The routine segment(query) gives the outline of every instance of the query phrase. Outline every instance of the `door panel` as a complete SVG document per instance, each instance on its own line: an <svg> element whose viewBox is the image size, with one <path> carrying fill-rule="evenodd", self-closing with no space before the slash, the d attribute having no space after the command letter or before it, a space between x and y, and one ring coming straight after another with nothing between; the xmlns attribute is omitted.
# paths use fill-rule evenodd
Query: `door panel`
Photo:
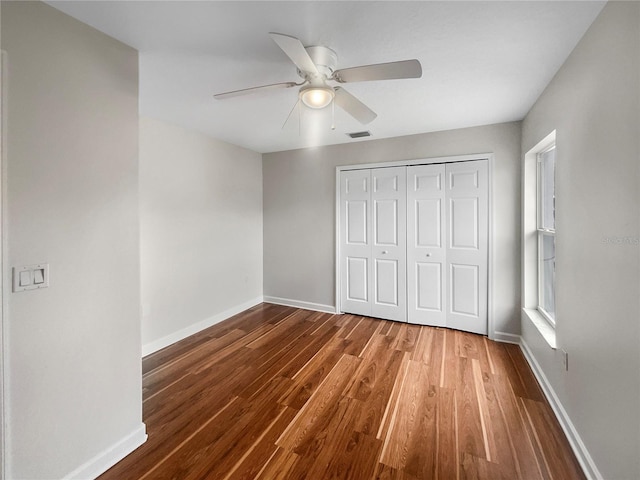
<svg viewBox="0 0 640 480"><path fill-rule="evenodd" d="M352 245L367 245L367 239L368 235L367 228L368 224L367 217L367 211L368 201L364 200L346 200L346 222L347 234L346 243Z"/></svg>
<svg viewBox="0 0 640 480"><path fill-rule="evenodd" d="M398 200L393 199L391 200L380 200L374 201L375 215L375 244L381 246L398 246L398 232L400 227L398 220Z"/></svg>
<svg viewBox="0 0 640 480"><path fill-rule="evenodd" d="M425 167L426 169L419 171L414 170L413 183L413 190L422 193L442 191L443 178L440 167L434 170L429 170L435 165L424 165L426 166L408 167L410 171L411 169Z"/></svg>
<svg viewBox="0 0 640 480"><path fill-rule="evenodd" d="M441 164L427 165L407 167L407 267L409 272L407 289L408 303L407 310L409 322L437 326L446 326L446 313L444 307L444 297L446 290L445 248L443 234L446 230L443 226L445 199L445 165Z"/></svg>
<svg viewBox="0 0 640 480"><path fill-rule="evenodd" d="M449 168L449 186L450 190L471 189L478 189L478 172L472 169L466 169L462 171L453 171ZM451 165L467 165L471 162L465 162L458 164L448 164Z"/></svg>
<svg viewBox="0 0 640 480"><path fill-rule="evenodd" d="M458 314L476 317L479 315L478 295L478 267L474 265L462 265L450 264L450 292L451 312Z"/></svg>
<svg viewBox="0 0 640 480"><path fill-rule="evenodd" d="M372 176L374 188L373 191L379 195L389 195L394 196L399 190L399 179L396 171L399 169L403 169L406 167L398 167L394 168L385 168L372 170L373 176Z"/></svg>
<svg viewBox="0 0 640 480"><path fill-rule="evenodd" d="M372 304L371 316L392 320L407 321L406 310L406 167L371 169L371 176L373 188L371 197L373 205L373 227L374 235L371 259L375 266L372 270L370 281L375 293Z"/></svg>
<svg viewBox="0 0 640 480"><path fill-rule="evenodd" d="M350 301L361 302L368 302L368 294L367 290L368 282L368 258L359 258L350 256L346 258L347 270L347 276L346 285L347 289L346 294L346 299Z"/></svg>
<svg viewBox="0 0 640 480"><path fill-rule="evenodd" d="M446 270L449 277L447 299L446 326L453 328L487 335L487 272L488 250L488 166L486 160L447 164L446 199L447 210L446 214L449 231L446 252Z"/></svg>
<svg viewBox="0 0 640 480"><path fill-rule="evenodd" d="M340 267L341 273L340 284L341 307L342 311L362 315L371 315L371 252L372 244L371 239L370 182L371 174L369 170L355 170L340 173L340 244L341 254Z"/></svg>
<svg viewBox="0 0 640 480"><path fill-rule="evenodd" d="M398 307L400 293L398 290L399 286L398 277L398 260L385 260L377 259L375 262L376 275L375 276L377 280L376 285L376 295L375 300L376 304L394 307Z"/></svg>
<svg viewBox="0 0 640 480"><path fill-rule="evenodd" d="M428 310L438 312L442 312L442 269L440 264L434 263L416 262L416 272L417 290L419 294L417 297L417 309Z"/></svg>
<svg viewBox="0 0 640 480"><path fill-rule="evenodd" d="M441 227L443 205L441 199L436 198L432 199L415 200L416 217L416 228L417 232L416 245L420 247L425 247L438 248L442 247L441 240L442 240Z"/></svg>
<svg viewBox="0 0 640 480"><path fill-rule="evenodd" d="M454 249L478 249L478 213L478 197L471 198L450 198L450 232L449 237L450 241L449 248Z"/></svg>

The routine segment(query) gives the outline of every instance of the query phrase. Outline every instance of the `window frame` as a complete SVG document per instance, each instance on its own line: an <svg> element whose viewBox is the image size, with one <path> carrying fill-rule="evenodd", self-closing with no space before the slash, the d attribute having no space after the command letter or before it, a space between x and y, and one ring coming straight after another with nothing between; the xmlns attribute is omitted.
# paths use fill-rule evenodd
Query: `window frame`
<svg viewBox="0 0 640 480"><path fill-rule="evenodd" d="M544 183L543 178L543 156L549 152L556 149L556 143L554 142L536 154L536 217L537 253L536 263L537 267L537 310L550 325L555 329L556 325L556 312L550 313L544 308L544 294L545 288L544 283L545 279L544 270L543 243L545 237L553 238L554 254L554 264L552 284L554 301L554 306L556 303L556 283L555 274L556 240L555 207L556 192L555 183L555 162L556 158L554 154L554 177L553 188L554 192L553 199L554 221L553 228L545 227L543 224L544 207L543 202L543 189Z"/></svg>

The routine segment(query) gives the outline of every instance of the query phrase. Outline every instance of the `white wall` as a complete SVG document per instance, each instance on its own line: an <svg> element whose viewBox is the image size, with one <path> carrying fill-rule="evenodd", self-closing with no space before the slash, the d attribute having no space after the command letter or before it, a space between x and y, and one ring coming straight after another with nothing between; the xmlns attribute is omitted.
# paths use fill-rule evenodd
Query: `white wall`
<svg viewBox="0 0 640 480"><path fill-rule="evenodd" d="M262 162L260 154L154 119L140 118L140 198L142 303L143 307L142 338L144 354L154 351L261 301L262 295Z"/></svg>
<svg viewBox="0 0 640 480"><path fill-rule="evenodd" d="M637 298L640 288L640 249L637 243L617 244L605 241L628 237L636 241L640 235L640 5L634 2L609 2L523 121L523 154L553 130L557 130L556 184L557 194L557 344L569 353L569 371L565 372L559 355L548 346L528 319L523 318L522 335L575 427L602 476L607 479L640 479L640 306Z"/></svg>
<svg viewBox="0 0 640 480"><path fill-rule="evenodd" d="M8 349L4 351L7 411L7 479L60 479L74 471L85 478L98 474L108 461L116 460L145 439L141 408L139 289L138 177L138 52L39 2L2 2L2 48L8 52L8 143L5 204L8 263L3 265L5 286L10 285L10 267L46 262L50 265L50 288L16 293L4 289L9 301L4 326Z"/></svg>
<svg viewBox="0 0 640 480"><path fill-rule="evenodd" d="M335 304L335 166L344 165L493 152L495 156L494 171L494 248L496 259L494 306L496 331L519 335L520 275L520 161L520 122L509 123L386 139L356 142L343 145L263 154L264 219L264 296L306 302L332 309Z"/></svg>

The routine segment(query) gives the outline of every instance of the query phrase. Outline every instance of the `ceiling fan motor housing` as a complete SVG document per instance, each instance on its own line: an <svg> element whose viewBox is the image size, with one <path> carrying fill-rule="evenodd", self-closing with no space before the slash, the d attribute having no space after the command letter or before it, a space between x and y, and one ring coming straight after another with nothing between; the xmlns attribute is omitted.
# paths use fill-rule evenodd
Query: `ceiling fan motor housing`
<svg viewBox="0 0 640 480"><path fill-rule="evenodd" d="M336 52L329 48L324 46L311 46L309 47L305 47L305 49L316 66L321 76L326 78L330 78L334 71L337 65L337 56ZM298 69L297 72L300 77L311 80L308 76L309 74Z"/></svg>

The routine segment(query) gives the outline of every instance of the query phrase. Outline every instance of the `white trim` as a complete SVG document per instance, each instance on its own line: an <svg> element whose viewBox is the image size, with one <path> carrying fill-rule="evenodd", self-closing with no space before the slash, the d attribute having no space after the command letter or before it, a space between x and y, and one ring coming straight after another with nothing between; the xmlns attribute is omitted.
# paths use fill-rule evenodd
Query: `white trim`
<svg viewBox="0 0 640 480"><path fill-rule="evenodd" d="M588 480L604 480L571 420L547 378L524 339L525 338L521 338L520 347L525 357L544 393L570 444L572 449Z"/></svg>
<svg viewBox="0 0 640 480"><path fill-rule="evenodd" d="M556 331L548 321L538 310L523 308L522 311L522 319L523 321L527 320L531 322L550 347L554 350L557 348Z"/></svg>
<svg viewBox="0 0 640 480"><path fill-rule="evenodd" d="M494 154L487 154L488 172L488 194L487 198L488 202L487 208L488 220L487 269L487 334L489 339L495 340L496 336L499 332L495 332L494 312L494 303L493 299L494 291L494 264L495 260L494 249L494 237L495 239L493 209L494 205L493 198L493 186L494 158Z"/></svg>
<svg viewBox="0 0 640 480"><path fill-rule="evenodd" d="M304 309L334 314L338 313L334 306L321 304L310 302L296 300L269 296L264 296L264 303L270 303L280 305L287 306Z"/></svg>
<svg viewBox="0 0 640 480"><path fill-rule="evenodd" d="M140 446L145 443L147 439L146 428L145 424L141 423L138 428L85 463L72 472L65 476L63 480L96 478L131 453Z"/></svg>
<svg viewBox="0 0 640 480"><path fill-rule="evenodd" d="M493 302L495 261L494 248L493 184L494 162L494 153L479 153L478 154L451 156L424 158L386 162L336 166L335 199L335 299L336 303L335 312L341 314L341 279L340 256L340 172L345 171L404 166L425 165L429 164L462 162L469 161L487 160L488 164L488 266L487 319L487 332L489 339L498 340L496 336L500 332L494 332L494 310L495 306Z"/></svg>
<svg viewBox="0 0 640 480"><path fill-rule="evenodd" d="M0 480L8 478L8 429L7 425L8 395L7 391L8 379L8 292L5 288L9 281L5 277L5 267L8 263L7 254L7 230L4 223L6 218L5 209L6 203L5 198L7 190L6 186L7 176L7 120L8 110L7 106L8 76L8 53L3 49L0 53L1 66L0 71L0 198L0 325L0 344L2 348L0 363Z"/></svg>
<svg viewBox="0 0 640 480"><path fill-rule="evenodd" d="M520 345L521 339L521 335L513 334L505 332L495 331L493 340L497 342L513 344Z"/></svg>
<svg viewBox="0 0 640 480"><path fill-rule="evenodd" d="M334 259L335 267L335 314L341 314L341 276L341 266L340 230L341 226L340 209L340 192L341 187L340 185L341 167L336 167L335 188L335 255Z"/></svg>
<svg viewBox="0 0 640 480"><path fill-rule="evenodd" d="M449 163L489 159L494 154L490 153L480 153L478 154L437 157L423 158L386 162L373 163L350 165L337 166L336 168L337 172L343 171L390 167L422 165L440 163Z"/></svg>
<svg viewBox="0 0 640 480"><path fill-rule="evenodd" d="M235 315L255 306L263 302L263 297L258 297L241 304L233 307L199 322L172 333L166 336L148 343L142 346L142 357L146 356L212 326Z"/></svg>

